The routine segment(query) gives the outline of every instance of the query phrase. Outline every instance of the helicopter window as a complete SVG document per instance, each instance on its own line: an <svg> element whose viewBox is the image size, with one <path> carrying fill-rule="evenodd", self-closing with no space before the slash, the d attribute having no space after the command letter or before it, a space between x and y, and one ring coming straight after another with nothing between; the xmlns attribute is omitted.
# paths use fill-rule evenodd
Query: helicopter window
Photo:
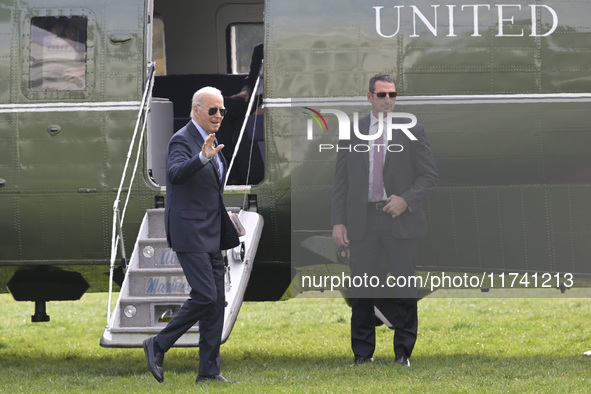
<svg viewBox="0 0 591 394"><path fill-rule="evenodd" d="M48 17L35 17L31 19L30 68L30 90L35 91L78 91L86 89L86 69L87 47L86 43L87 27L87 18L83 16L52 16Z"/></svg>
<svg viewBox="0 0 591 394"><path fill-rule="evenodd" d="M227 26L227 40L229 72L233 74L249 72L253 48L264 40L264 27L263 23L233 23Z"/></svg>
<svg viewBox="0 0 591 394"><path fill-rule="evenodd" d="M153 30L152 35L152 54L153 60L156 64L156 69L155 71L156 75L166 75L167 73L166 63L165 40L165 28L163 19L159 16L154 16Z"/></svg>

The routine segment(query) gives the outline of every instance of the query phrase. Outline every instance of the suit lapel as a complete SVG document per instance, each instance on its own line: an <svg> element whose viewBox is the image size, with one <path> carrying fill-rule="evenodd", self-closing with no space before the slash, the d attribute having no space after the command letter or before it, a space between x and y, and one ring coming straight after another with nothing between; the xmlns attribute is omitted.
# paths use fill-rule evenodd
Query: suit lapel
<svg viewBox="0 0 591 394"><path fill-rule="evenodd" d="M187 125L187 129L189 133L193 138L197 146L198 150L198 152L200 152L204 143L204 140L200 133L195 126L191 120Z"/></svg>
<svg viewBox="0 0 591 394"><path fill-rule="evenodd" d="M405 149L411 149L411 145L407 137L402 130L398 129L392 129L392 140L388 141L387 144L397 144L401 145ZM386 150L384 165L384 169L389 161L393 155L398 154L397 152L390 152ZM397 118L394 118L393 121L396 122ZM403 119L397 119L402 121ZM412 149L411 152L412 155Z"/></svg>
<svg viewBox="0 0 591 394"><path fill-rule="evenodd" d="M384 162L384 166L383 164L384 169L385 169L392 155L391 154L387 148L385 149ZM394 130L393 129L392 140L387 140L387 132L385 129L384 132L386 135L385 141L385 145L388 146L389 144L394 142L396 138L396 134Z"/></svg>
<svg viewBox="0 0 591 394"><path fill-rule="evenodd" d="M361 133L365 133L367 136L369 133L369 129L371 125L370 122L370 115L368 115L359 120L359 123L358 128ZM367 152L363 152L362 156L363 158L364 168L367 175L368 177L369 175L369 151ZM369 141L363 141L359 140L361 142L366 143Z"/></svg>

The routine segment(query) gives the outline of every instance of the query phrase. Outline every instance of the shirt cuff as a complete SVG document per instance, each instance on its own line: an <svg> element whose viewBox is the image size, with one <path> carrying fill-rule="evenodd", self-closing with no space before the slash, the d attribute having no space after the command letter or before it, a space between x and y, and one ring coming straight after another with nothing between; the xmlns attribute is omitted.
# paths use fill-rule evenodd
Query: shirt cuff
<svg viewBox="0 0 591 394"><path fill-rule="evenodd" d="M206 158L200 151L199 156L200 159L203 164L207 164L211 159Z"/></svg>

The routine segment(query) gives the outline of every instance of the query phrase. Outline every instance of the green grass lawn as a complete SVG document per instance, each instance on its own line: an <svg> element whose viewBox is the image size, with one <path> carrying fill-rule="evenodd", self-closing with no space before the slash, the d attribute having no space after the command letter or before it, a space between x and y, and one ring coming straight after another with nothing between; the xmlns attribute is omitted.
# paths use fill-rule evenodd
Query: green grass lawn
<svg viewBox="0 0 591 394"><path fill-rule="evenodd" d="M591 301L585 298L428 298L419 302L419 336L409 369L395 364L392 348L392 332L383 326L377 328L377 348L374 363L350 368L353 357L350 349L349 328L350 309L341 298L298 298L282 302L244 304L229 340L222 347L222 372L227 378L242 381L241 385L228 385L211 382L199 387L194 384L198 362L196 349L172 349L165 357L165 381L159 385L147 370L142 349L105 349L98 346L105 324L107 294L86 294L81 301L48 303L48 311L52 320L48 323L30 323L33 303L17 303L8 294L1 294L2 316L0 323L0 392L187 392L201 390L208 392L226 391L239 392L568 392L591 392L591 358L581 354L591 348Z"/></svg>

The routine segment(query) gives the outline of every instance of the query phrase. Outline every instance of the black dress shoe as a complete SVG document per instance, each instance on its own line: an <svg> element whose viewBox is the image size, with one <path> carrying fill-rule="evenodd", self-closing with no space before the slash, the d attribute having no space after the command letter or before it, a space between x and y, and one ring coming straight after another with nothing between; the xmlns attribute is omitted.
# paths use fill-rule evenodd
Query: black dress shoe
<svg viewBox="0 0 591 394"><path fill-rule="evenodd" d="M398 356L400 357L396 357L395 362L406 367L410 367L411 366L410 363L409 358L405 356Z"/></svg>
<svg viewBox="0 0 591 394"><path fill-rule="evenodd" d="M160 352L156 353L154 347L154 341L155 337L151 337L143 341L143 345L146 359L148 367L151 372L158 382L162 382L164 378L163 373L163 363L164 353Z"/></svg>
<svg viewBox="0 0 591 394"><path fill-rule="evenodd" d="M374 359L370 357L355 356L354 361L354 363L350 366L360 365L366 363L370 363L374 362Z"/></svg>
<svg viewBox="0 0 591 394"><path fill-rule="evenodd" d="M204 376L198 375L196 379L196 383L200 383L206 381L216 381L228 383L241 383L238 381L231 381L227 379L223 376L223 375L220 374L216 375Z"/></svg>

